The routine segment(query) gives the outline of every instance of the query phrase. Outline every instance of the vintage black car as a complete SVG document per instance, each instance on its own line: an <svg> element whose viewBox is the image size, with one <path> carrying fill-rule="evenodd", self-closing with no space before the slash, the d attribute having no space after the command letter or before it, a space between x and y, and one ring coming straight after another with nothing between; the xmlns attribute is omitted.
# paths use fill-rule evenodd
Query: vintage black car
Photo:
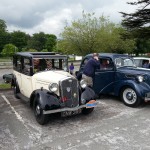
<svg viewBox="0 0 150 150"><path fill-rule="evenodd" d="M99 55L100 67L95 70L94 84L93 88L97 95L106 94L117 96L120 96L121 100L125 103L124 104L128 106L133 107L139 106L142 102L147 101L145 102L150 101L150 70L137 68L132 57L122 54L99 53ZM82 76L83 69L86 63L92 56L92 54L90 54L86 56L82 60L79 71L75 73L80 81L81 74Z"/></svg>
<svg viewBox="0 0 150 150"><path fill-rule="evenodd" d="M11 74L5 74L3 75L3 79L5 83L11 83L13 76L12 72Z"/></svg>
<svg viewBox="0 0 150 150"><path fill-rule="evenodd" d="M30 103L33 108L34 114L36 119L39 124L44 124L48 122L48 118L49 114L59 113L63 116L74 114L78 112L82 112L84 114L88 114L93 111L96 104L95 97L95 93L92 89L88 87L85 81L83 80L79 83L77 79L69 73L67 72L68 64L68 58L66 55L62 55L54 53L46 52L19 52L14 55L13 60L13 74L12 85L14 88L14 94L16 98L19 98Z"/></svg>

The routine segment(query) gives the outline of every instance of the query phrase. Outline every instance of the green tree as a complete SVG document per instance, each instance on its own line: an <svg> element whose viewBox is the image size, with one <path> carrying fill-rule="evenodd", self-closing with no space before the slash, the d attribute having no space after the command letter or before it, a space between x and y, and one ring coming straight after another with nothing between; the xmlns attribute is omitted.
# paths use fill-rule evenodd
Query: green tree
<svg viewBox="0 0 150 150"><path fill-rule="evenodd" d="M42 51L40 50L45 49L46 38L46 34L43 32L39 32L41 33L37 33L33 34L33 35L29 41L28 42L28 48L37 49L35 50Z"/></svg>
<svg viewBox="0 0 150 150"><path fill-rule="evenodd" d="M27 42L30 37L29 35L23 32L19 31L15 31L11 33L11 38L10 42L16 46L17 48L18 46L19 51L21 51L23 47L24 49L27 45Z"/></svg>
<svg viewBox="0 0 150 150"><path fill-rule="evenodd" d="M6 30L7 27L6 24L4 20L0 19L0 52L1 52L5 44L7 44L8 41L9 43L9 35Z"/></svg>
<svg viewBox="0 0 150 150"><path fill-rule="evenodd" d="M94 17L95 13L89 14L85 14L83 11L83 16L82 18L72 22L71 26L66 26L61 34L61 38L62 40L58 42L57 46L57 50L62 51L69 54L74 54L85 55L89 53L96 52L122 52L120 53L127 52L131 52L131 51L134 47L134 40L125 40L121 38L121 33L125 31L124 30L121 26L118 26L113 23L109 21L108 17L104 17L103 15L98 18Z"/></svg>
<svg viewBox="0 0 150 150"><path fill-rule="evenodd" d="M46 49L44 49L40 52L48 52L48 50Z"/></svg>
<svg viewBox="0 0 150 150"><path fill-rule="evenodd" d="M126 27L130 32L133 31L131 32L136 32L136 36L139 38L144 38L149 39L150 37L150 10L149 8L150 4L150 0L137 0L137 3L136 1L134 2L129 2L126 4L135 5L139 6L134 13L129 13L121 12L124 18L122 22L122 25Z"/></svg>
<svg viewBox="0 0 150 150"><path fill-rule="evenodd" d="M54 35L52 34L48 34L47 33L46 38L45 48L50 52L56 49L57 39L58 38Z"/></svg>
<svg viewBox="0 0 150 150"><path fill-rule="evenodd" d="M4 47L4 48L1 53L3 56L9 56L10 57L14 55L14 53L18 52L18 49L15 45L11 44L6 44Z"/></svg>

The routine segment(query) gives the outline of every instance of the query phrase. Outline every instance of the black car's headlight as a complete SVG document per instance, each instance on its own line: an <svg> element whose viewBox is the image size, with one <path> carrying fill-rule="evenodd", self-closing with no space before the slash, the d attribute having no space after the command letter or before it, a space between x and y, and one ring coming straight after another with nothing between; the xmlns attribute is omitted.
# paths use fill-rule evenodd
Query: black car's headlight
<svg viewBox="0 0 150 150"><path fill-rule="evenodd" d="M136 77L137 81L139 82L143 82L144 81L144 77L141 75L140 75Z"/></svg>
<svg viewBox="0 0 150 150"><path fill-rule="evenodd" d="M86 88L87 87L87 83L83 78L80 82L81 89L82 88Z"/></svg>
<svg viewBox="0 0 150 150"><path fill-rule="evenodd" d="M58 89L58 84L56 83L50 83L48 88L50 88L48 89L52 92L56 92Z"/></svg>

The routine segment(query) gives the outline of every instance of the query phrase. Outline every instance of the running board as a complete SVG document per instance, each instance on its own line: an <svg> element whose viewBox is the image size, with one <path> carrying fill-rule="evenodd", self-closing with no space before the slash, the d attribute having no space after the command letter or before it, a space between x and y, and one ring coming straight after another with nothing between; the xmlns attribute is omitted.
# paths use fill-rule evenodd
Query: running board
<svg viewBox="0 0 150 150"><path fill-rule="evenodd" d="M27 97L20 93L18 93L17 96L22 100L26 102L29 102L29 98L27 98Z"/></svg>

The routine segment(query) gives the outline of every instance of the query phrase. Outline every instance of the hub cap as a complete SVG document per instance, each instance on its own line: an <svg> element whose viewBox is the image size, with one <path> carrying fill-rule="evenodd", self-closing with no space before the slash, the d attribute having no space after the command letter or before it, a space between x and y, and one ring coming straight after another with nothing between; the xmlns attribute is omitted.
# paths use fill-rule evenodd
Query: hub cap
<svg viewBox="0 0 150 150"><path fill-rule="evenodd" d="M124 101L128 104L133 104L137 101L137 97L136 92L132 89L130 88L126 88L128 89L125 89L123 93L123 97Z"/></svg>
<svg viewBox="0 0 150 150"><path fill-rule="evenodd" d="M36 111L37 115L40 115L40 106L38 104L36 107Z"/></svg>

